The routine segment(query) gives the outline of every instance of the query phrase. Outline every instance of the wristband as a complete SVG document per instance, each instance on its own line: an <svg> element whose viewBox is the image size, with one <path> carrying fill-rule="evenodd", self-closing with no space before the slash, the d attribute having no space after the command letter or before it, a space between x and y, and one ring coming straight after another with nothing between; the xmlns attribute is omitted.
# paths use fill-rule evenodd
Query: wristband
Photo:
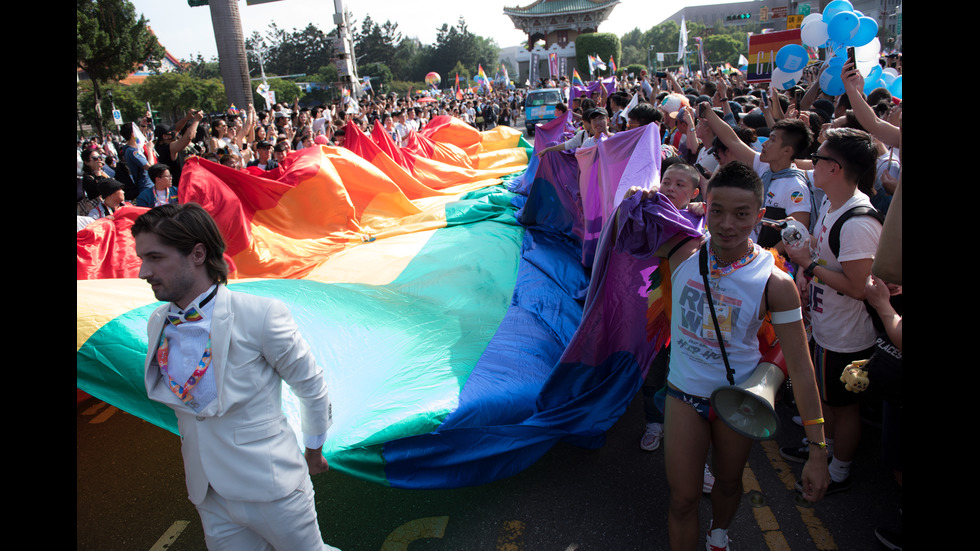
<svg viewBox="0 0 980 551"><path fill-rule="evenodd" d="M817 261L812 261L808 267L804 270L804 274L809 277L814 277L814 275L813 271L818 265Z"/></svg>
<svg viewBox="0 0 980 551"><path fill-rule="evenodd" d="M824 442L814 442L810 441L808 445L815 445L819 447L821 449L826 449L828 445Z"/></svg>
<svg viewBox="0 0 980 551"><path fill-rule="evenodd" d="M803 421L803 426L808 426L813 425L822 424L825 422L824 418L820 417L822 418L811 419L813 420L807 420Z"/></svg>

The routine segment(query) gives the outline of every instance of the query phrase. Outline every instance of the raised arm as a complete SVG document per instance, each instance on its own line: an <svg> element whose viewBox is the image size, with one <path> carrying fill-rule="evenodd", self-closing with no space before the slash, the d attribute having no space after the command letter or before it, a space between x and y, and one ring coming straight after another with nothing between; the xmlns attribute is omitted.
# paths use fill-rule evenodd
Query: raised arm
<svg viewBox="0 0 980 551"><path fill-rule="evenodd" d="M190 122L186 129L181 135L179 139L174 141L169 144L171 158L176 158L180 151L188 146L196 134L198 126L203 117L203 111L199 110L190 110L185 118L190 117Z"/></svg>
<svg viewBox="0 0 980 551"><path fill-rule="evenodd" d="M741 141L733 129L714 112L708 102L702 102L699 106L699 116L706 120L715 136L721 140L737 160L744 162L751 167L754 163L756 152L750 147Z"/></svg>
<svg viewBox="0 0 980 551"><path fill-rule="evenodd" d="M846 93L850 101L853 112L863 128L889 146L898 146L901 132L899 128L883 120L879 119L863 94L864 78L851 62L847 62L842 69L842 78L844 82Z"/></svg>

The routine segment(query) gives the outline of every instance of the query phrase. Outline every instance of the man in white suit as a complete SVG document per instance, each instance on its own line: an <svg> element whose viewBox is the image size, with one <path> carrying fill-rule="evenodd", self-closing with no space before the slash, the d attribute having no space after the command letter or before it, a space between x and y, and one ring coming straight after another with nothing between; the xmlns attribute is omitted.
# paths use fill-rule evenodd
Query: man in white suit
<svg viewBox="0 0 980 551"><path fill-rule="evenodd" d="M192 204L158 206L138 218L132 228L138 256L142 262L139 277L149 282L157 299L169 302L152 313L148 324L149 348L145 365L145 383L149 397L173 408L177 416L189 498L199 510L210 550L276 549L291 550L335 549L323 543L319 530L310 475L329 470L321 449L333 418L324 377L285 305L279 301L229 291L226 287L228 267L223 258L225 246L215 222L201 206ZM284 379L300 401L305 457L281 409L281 386Z"/></svg>

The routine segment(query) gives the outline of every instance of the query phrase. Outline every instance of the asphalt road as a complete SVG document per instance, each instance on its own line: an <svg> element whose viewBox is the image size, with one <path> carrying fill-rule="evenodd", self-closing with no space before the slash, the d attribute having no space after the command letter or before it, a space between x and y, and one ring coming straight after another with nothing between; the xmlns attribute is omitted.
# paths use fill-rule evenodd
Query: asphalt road
<svg viewBox="0 0 980 551"><path fill-rule="evenodd" d="M637 447L643 424L642 403L639 396L609 432L604 447L589 451L565 444L557 445L529 469L513 477L477 487L448 490L406 490L384 487L332 471L314 478L320 526L327 542L347 551L376 550L448 551L465 550L531 551L651 550L666 549L667 490L661 450L646 453ZM186 497L178 437L91 397L77 406L77 546L78 550L131 551L158 549L181 551L206 549L198 515ZM730 533L738 549L878 549L873 531L876 526L900 527L900 489L879 463L880 429L867 424L859 453L852 469L852 490L829 497L814 506L800 502L792 488L801 466L781 461L774 442L754 445L744 477L745 496ZM789 446L802 438L802 430L789 422L792 411L779 405L784 427L776 441ZM709 499L704 497L701 506L702 532L708 529Z"/></svg>

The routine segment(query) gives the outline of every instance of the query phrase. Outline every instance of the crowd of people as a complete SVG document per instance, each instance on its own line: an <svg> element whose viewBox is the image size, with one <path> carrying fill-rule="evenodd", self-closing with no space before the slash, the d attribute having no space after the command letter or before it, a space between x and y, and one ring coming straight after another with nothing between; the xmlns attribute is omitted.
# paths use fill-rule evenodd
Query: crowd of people
<svg viewBox="0 0 980 551"><path fill-rule="evenodd" d="M562 88L574 98L556 108L574 127L562 142L537 146L537 155L564 154L602 142L613 135L656 123L662 145L661 181L629 192L647 201L663 196L705 236L692 242L677 242L660 252L680 277L694 269L702 244L719 282L701 287L758 312L744 327L708 330L694 338L704 344L715 334L731 352L736 382L747 378L755 366L755 331L767 313L783 345L805 436L801 445L781 449L784 459L805 464L798 492L813 501L851 488L850 470L861 438L860 395L845 387L840 374L853 363L890 355L889 372L901 384L901 281L886 281L870 273L876 257L896 254L881 248L883 223L900 188L902 103L883 87L864 94L864 78L850 62L843 67L844 95L828 97L817 84L826 65L814 64L789 91L751 84L738 72L685 76L672 73L625 75L591 93L571 94L567 78L541 85ZM429 94L371 97L309 107L295 103L207 118L195 109L171 126L143 120L104 140L96 136L78 143L78 226L109 216L127 202L148 207L178 203L181 165L192 155L253 173L276 168L294 151L318 145L344 146L346 124L353 123L366 133L385 131L399 146L438 115L457 117L481 131L516 123L522 114L523 90L433 97ZM706 540L709 550L728 549L727 531L741 496L741 475L751 443L714 417L708 397L712 388L726 384L723 370L707 375L702 361L686 352L692 344L660 354L644 388L647 424L639 445L646 451L656 451L664 440L670 492L669 530L672 548L692 548L698 537L698 502L703 491L712 494L712 526ZM901 485L900 394L880 389L883 396L883 461ZM805 227L807 238L796 244L786 241L784 227ZM881 529L878 538L897 548L899 535ZM672 327L673 342L686 343L692 336ZM791 276L773 268L788 263ZM688 288L679 279L674 290Z"/></svg>
<svg viewBox="0 0 980 551"><path fill-rule="evenodd" d="M683 78L668 71L657 78L617 78L611 87L599 86L573 97L569 106L558 105L559 115L571 110L577 131L565 133L566 140L537 147L537 155L568 154L614 136L656 122L662 143L661 181L626 192L650 201L658 192L705 234L704 243L716 281L684 280L689 270L697 270L697 246L678 242L659 252L674 270L672 346L656 357L643 390L647 424L639 446L651 452L666 442L666 468L671 494L669 520L671 548L692 550L697 540L698 496L711 493L712 522L706 543L709 550L729 549L728 529L741 497L741 478L749 443L715 416L709 398L713 389L747 380L760 357L754 332L740 327L711 328L711 317L695 312L703 333L694 336L676 321L686 302L695 310L706 302L689 298L722 291L714 307L722 318L742 320L751 330L768 312L787 360L798 415L793 419L806 433L800 445L780 449L781 457L805 466L796 490L809 501L851 489L850 471L861 437L860 385L846 385L843 376L868 360L879 383L869 402L879 404L884 426L882 460L901 486L900 424L901 316L900 266L889 282L871 273L876 257L900 258L900 242L881 248L883 224L901 180L902 102L883 87L864 94L864 78L851 62L841 70L846 92L836 97L825 94L818 83L826 65L812 64L799 85L787 90L750 84L737 72ZM742 366L733 365L734 383L717 360L707 362L698 354L720 333L734 365L743 351L756 350ZM879 527L875 536L890 549L901 549L901 534ZM769 248L794 276L786 279L761 260ZM758 309L759 316L750 320L734 315L729 300ZM790 245L783 236L784 227L805 227L805 239ZM756 271L767 277L750 279Z"/></svg>
<svg viewBox="0 0 980 551"><path fill-rule="evenodd" d="M118 132L78 140L78 230L97 218L109 216L124 203L148 207L178 202L181 167L188 157L195 156L241 170L273 170L291 152L318 145L344 146L346 123L351 122L368 135L375 131L377 121L397 145L405 145L409 132L422 130L435 116L449 116L460 119L480 131L489 130L499 125L514 126L523 112L524 90L503 90L495 93L434 95L428 92L405 95L363 96L359 102L348 97L327 105L301 106L297 98L291 105L278 103L267 110L256 111L254 107L208 117L200 110L190 110L173 125L153 123L149 113L136 123L123 125Z"/></svg>

